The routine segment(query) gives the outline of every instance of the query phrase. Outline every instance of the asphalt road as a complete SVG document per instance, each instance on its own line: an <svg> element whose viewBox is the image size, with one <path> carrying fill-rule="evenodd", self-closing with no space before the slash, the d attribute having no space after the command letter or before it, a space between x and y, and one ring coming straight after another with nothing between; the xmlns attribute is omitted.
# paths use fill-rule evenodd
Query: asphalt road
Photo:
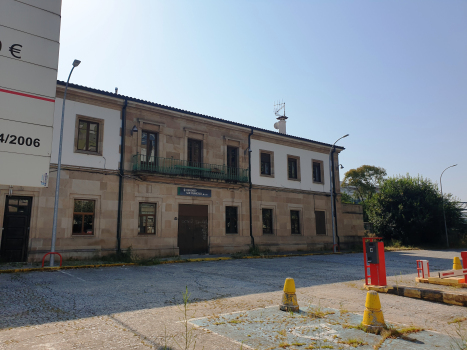
<svg viewBox="0 0 467 350"><path fill-rule="evenodd" d="M327 284L360 280L363 276L363 254L344 254L268 259L254 259L147 266L128 266L122 267L7 274L0 274L0 329L37 325L53 322L75 320L84 318L170 306L181 303L182 294L187 286L193 301L204 301L280 291L283 286L283 281L288 277L294 278L297 288L313 287ZM402 251L386 253L387 276L397 276L416 273L416 259L425 258L429 260L432 271L452 268L452 256L460 256L457 251Z"/></svg>

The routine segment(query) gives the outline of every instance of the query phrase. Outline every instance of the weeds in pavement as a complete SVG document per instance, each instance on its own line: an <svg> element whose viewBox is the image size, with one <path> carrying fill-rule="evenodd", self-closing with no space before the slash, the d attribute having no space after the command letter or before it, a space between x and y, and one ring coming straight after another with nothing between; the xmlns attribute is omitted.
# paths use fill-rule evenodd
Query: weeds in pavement
<svg viewBox="0 0 467 350"><path fill-rule="evenodd" d="M455 332L455 336L450 336L451 339L450 344L450 349L453 350L467 350L467 329L463 327L462 327L461 323L462 321L458 322L455 322L456 326L454 332Z"/></svg>
<svg viewBox="0 0 467 350"><path fill-rule="evenodd" d="M232 258L237 259L241 259L245 258L249 256L260 257L267 257L271 255L271 251L268 249L262 249L257 245L253 246L251 245L248 250L247 252L239 252L232 254L231 255Z"/></svg>
<svg viewBox="0 0 467 350"><path fill-rule="evenodd" d="M342 344L350 346L355 348L361 346L367 345L369 344L361 339L355 338L349 338L351 339L337 341L340 344Z"/></svg>
<svg viewBox="0 0 467 350"><path fill-rule="evenodd" d="M460 318L456 318L448 322L448 324L459 323L460 323L467 320L467 317L458 317Z"/></svg>
<svg viewBox="0 0 467 350"><path fill-rule="evenodd" d="M194 327L189 327L189 307L190 303L189 299L191 294L188 291L187 285L186 289L182 296L183 301L183 305L179 308L182 313L183 319L182 317L182 322L184 326L184 331L182 334L182 342L177 341L175 337L173 337L174 342L176 343L178 347L184 350L196 349L196 337L194 334Z"/></svg>

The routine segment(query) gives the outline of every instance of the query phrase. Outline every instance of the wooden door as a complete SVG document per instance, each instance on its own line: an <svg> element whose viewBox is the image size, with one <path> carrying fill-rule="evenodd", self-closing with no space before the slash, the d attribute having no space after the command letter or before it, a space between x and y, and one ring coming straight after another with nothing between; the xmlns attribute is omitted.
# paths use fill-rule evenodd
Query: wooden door
<svg viewBox="0 0 467 350"><path fill-rule="evenodd" d="M179 204L178 231L178 241L179 253L180 255L191 254L207 254L209 250L208 245L208 205L195 205Z"/></svg>
<svg viewBox="0 0 467 350"><path fill-rule="evenodd" d="M31 214L32 197L27 197L7 196L6 201L1 243L0 252L0 260L10 262L22 262L27 261L27 256Z"/></svg>

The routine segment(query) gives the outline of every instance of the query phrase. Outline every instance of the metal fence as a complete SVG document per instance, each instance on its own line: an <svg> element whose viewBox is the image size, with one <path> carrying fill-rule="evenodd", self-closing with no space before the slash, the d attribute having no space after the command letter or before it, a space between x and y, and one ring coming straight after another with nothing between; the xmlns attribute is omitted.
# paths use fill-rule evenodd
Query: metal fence
<svg viewBox="0 0 467 350"><path fill-rule="evenodd" d="M223 165L218 165L180 160L171 158L151 157L147 157L146 155L136 154L133 158L133 163L132 167L133 171L144 172L157 173L169 175L213 179L240 182L249 182L249 176L248 169L234 168Z"/></svg>

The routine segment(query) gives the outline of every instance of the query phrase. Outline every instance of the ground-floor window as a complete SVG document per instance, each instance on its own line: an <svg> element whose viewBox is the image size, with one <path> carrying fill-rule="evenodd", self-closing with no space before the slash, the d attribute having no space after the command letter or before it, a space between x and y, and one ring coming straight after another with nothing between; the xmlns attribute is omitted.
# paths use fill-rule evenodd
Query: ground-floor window
<svg viewBox="0 0 467 350"><path fill-rule="evenodd" d="M73 226L72 235L94 235L94 222L95 204L95 200L74 200Z"/></svg>
<svg viewBox="0 0 467 350"><path fill-rule="evenodd" d="M238 208L236 207L230 206L226 206L226 233L233 234L239 233L238 232Z"/></svg>
<svg viewBox="0 0 467 350"><path fill-rule="evenodd" d="M291 223L291 233L294 234L300 234L300 212L296 210L292 210L290 211Z"/></svg>
<svg viewBox="0 0 467 350"><path fill-rule="evenodd" d="M273 210L271 209L262 209L262 220L263 230L263 234L272 234L273 232Z"/></svg>
<svg viewBox="0 0 467 350"><path fill-rule="evenodd" d="M315 211L316 230L316 234L319 235L326 235L326 228L325 215L325 211Z"/></svg>
<svg viewBox="0 0 467 350"><path fill-rule="evenodd" d="M139 203L139 227L138 234L155 234L156 214L156 203Z"/></svg>

